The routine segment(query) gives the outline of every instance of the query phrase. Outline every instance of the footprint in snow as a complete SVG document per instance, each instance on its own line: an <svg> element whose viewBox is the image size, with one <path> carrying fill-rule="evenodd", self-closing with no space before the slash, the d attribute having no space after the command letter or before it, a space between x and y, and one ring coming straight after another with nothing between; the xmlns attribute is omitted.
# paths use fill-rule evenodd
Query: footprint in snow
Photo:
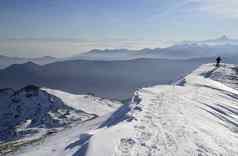
<svg viewBox="0 0 238 156"><path fill-rule="evenodd" d="M140 137L142 140L147 141L151 139L152 135L152 133L146 132L141 132Z"/></svg>
<svg viewBox="0 0 238 156"><path fill-rule="evenodd" d="M131 155L130 151L132 147L133 149L133 145L134 146L136 142L131 138L122 138L120 141L118 149L118 154L115 155L125 156L129 156Z"/></svg>

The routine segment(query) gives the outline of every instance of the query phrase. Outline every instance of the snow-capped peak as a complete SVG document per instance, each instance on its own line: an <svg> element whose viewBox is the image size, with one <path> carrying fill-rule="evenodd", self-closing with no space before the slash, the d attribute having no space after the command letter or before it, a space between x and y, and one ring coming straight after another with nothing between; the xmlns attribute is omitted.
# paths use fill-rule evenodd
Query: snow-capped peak
<svg viewBox="0 0 238 156"><path fill-rule="evenodd" d="M52 128L61 127L74 121L78 120L82 120L82 121L90 119L95 117L95 115L84 112L80 110L76 110L71 107L66 105L61 99L43 90L38 87L33 85L29 85L17 91L11 93L9 89L4 91L9 94L2 95L0 100L1 106L0 104L1 109L0 114L0 139L6 139L14 137L17 135L16 132L17 127L23 127L19 126L25 123L29 123L25 130L28 128ZM32 121L28 122L27 121Z"/></svg>
<svg viewBox="0 0 238 156"><path fill-rule="evenodd" d="M189 45L194 44L202 46L202 45L204 46L205 45L209 46L224 45L238 45L238 39L232 39L225 35L222 36L214 39L213 39L198 41L182 41L184 42L177 44L180 45L187 45L185 44Z"/></svg>
<svg viewBox="0 0 238 156"><path fill-rule="evenodd" d="M48 129L63 127L75 121L83 122L94 118L101 115L104 115L113 111L118 108L121 104L119 102L102 99L91 96L83 95L75 95L60 91L49 89L43 89L37 86L30 85L16 91L12 89L1 89L0 92L0 141L3 140L22 137L24 137L29 129L41 128ZM20 130L21 135L18 134Z"/></svg>
<svg viewBox="0 0 238 156"><path fill-rule="evenodd" d="M222 36L216 40L222 41L225 41L230 40L229 37L228 37L225 35Z"/></svg>

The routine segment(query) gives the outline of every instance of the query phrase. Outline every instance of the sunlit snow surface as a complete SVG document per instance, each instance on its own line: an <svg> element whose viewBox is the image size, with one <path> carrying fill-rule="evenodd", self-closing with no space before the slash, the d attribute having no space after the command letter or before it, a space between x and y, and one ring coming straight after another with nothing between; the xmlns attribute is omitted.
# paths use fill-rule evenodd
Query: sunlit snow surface
<svg viewBox="0 0 238 156"><path fill-rule="evenodd" d="M114 113L99 118L82 125L75 125L68 129L53 136L46 138L41 144L28 146L18 151L15 155L20 156L117 156L198 156L212 155L221 156L238 156L238 91L236 90L238 81L237 67L234 65L223 65L219 68L215 68L213 64L202 65L202 66L187 76L183 79L178 81L176 85L156 86L149 88L142 88L138 93L141 100L132 100L131 104L122 107Z"/></svg>
<svg viewBox="0 0 238 156"><path fill-rule="evenodd" d="M42 90L44 90L51 94L56 96L60 98L65 104L73 108L78 110L82 110L85 112L98 115L99 116L101 116L109 112L111 112L118 108L121 104L121 103L117 101L109 100L93 96L89 95L78 95L72 94L58 90L55 90L46 88Z"/></svg>

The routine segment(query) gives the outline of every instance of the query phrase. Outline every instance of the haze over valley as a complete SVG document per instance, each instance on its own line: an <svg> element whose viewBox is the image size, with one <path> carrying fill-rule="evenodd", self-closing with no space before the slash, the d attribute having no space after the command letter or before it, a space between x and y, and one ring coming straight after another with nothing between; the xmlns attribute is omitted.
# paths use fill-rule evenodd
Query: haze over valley
<svg viewBox="0 0 238 156"><path fill-rule="evenodd" d="M0 156L238 156L238 9L238 0L101 0L1 0L0 5L0 151Z"/></svg>

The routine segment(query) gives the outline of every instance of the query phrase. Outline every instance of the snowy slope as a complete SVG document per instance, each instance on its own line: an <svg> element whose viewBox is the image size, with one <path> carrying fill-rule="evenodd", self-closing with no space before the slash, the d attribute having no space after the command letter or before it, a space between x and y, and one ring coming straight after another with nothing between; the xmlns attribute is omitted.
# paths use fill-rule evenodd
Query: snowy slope
<svg viewBox="0 0 238 156"><path fill-rule="evenodd" d="M185 78L181 86L157 86L140 90L139 94L143 100L129 112L134 119L131 121L125 121L113 127L106 130L102 130L97 133L91 138L87 156L100 155L115 155L119 156L130 155L175 155L179 156L202 155L238 155L238 90L232 89L237 87L235 83L237 79L231 80L229 76L233 75L237 67L232 65L227 65L217 69L210 65L204 65ZM119 137L117 132L120 132ZM215 79L219 81L211 80Z"/></svg>
<svg viewBox="0 0 238 156"><path fill-rule="evenodd" d="M110 113L114 111L121 106L120 102L108 100L96 97L89 95L75 95L64 92L61 91L36 87L38 86L29 85L15 92L13 89L0 89L0 142L8 143L11 141L22 142L22 141L27 142L39 139L53 132L54 133L67 127L71 124L75 122L80 124L86 121L94 119L95 117L104 115ZM6 145L0 145L0 156L1 154L1 147Z"/></svg>
<svg viewBox="0 0 238 156"><path fill-rule="evenodd" d="M109 116L103 116L84 125L81 127L76 125L66 131L60 133L47 139L39 145L34 145L26 147L16 153L17 156L42 156L105 156L156 156L160 155L165 156L186 156L221 155L234 156L238 155L238 109L237 72L238 66L232 65L224 65L220 68L216 68L211 64L202 66L178 82L177 85L157 86L142 89L135 93L131 103L123 106ZM59 142L56 138L60 138Z"/></svg>
<svg viewBox="0 0 238 156"><path fill-rule="evenodd" d="M96 117L96 115L94 114L87 113L81 110L77 110L67 105L59 98L35 86L30 85L23 88L17 91L10 89L4 89L0 90L0 140L5 140L15 138L20 138L27 135L36 133L31 129L40 128L46 128L46 129L62 127L74 121L85 121Z"/></svg>
<svg viewBox="0 0 238 156"><path fill-rule="evenodd" d="M35 144L30 145L20 148L21 149L14 153L7 154L5 155L24 156L74 156L72 155L77 156L84 153L85 152L83 146L87 146L87 141L90 139L91 135L87 132L91 129L95 129L99 127L108 117L110 114L105 116L99 117L93 120L91 120L85 123L72 125L74 127L72 128L68 128L61 132L57 133L42 140ZM81 148L81 150L78 149Z"/></svg>
<svg viewBox="0 0 238 156"><path fill-rule="evenodd" d="M43 88L43 90L47 91L49 93L58 97L67 105L73 108L78 110L82 110L85 112L98 115L99 116L101 116L116 110L117 109L121 106L121 103L119 102L101 98L89 95L78 95L72 94L65 92L57 90Z"/></svg>

